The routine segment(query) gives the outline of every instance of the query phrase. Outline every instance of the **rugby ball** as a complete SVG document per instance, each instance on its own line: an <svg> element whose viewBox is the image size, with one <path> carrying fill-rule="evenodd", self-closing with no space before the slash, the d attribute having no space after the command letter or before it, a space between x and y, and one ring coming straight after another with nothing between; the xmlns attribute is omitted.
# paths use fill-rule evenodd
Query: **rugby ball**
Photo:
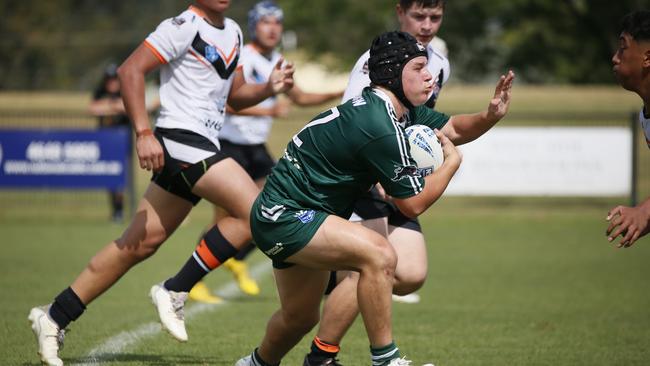
<svg viewBox="0 0 650 366"><path fill-rule="evenodd" d="M424 125L415 124L405 129L405 133L410 146L410 151L411 155L415 161L420 172L424 176L430 174L441 166L444 160L443 150L440 141L432 129Z"/></svg>

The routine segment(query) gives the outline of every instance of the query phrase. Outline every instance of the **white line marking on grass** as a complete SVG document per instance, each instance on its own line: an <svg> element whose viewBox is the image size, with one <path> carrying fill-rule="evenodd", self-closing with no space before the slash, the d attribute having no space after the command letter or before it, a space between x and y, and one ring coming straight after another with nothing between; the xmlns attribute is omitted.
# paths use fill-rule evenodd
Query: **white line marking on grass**
<svg viewBox="0 0 650 366"><path fill-rule="evenodd" d="M159 322L151 322L139 326L131 330L125 331L109 338L100 345L94 348L78 363L71 364L74 366L94 366L112 360L117 355L123 352L126 348L134 345L143 340L154 336L163 331ZM185 319L188 320L202 313L215 310L223 306L233 305L233 302L225 301L217 304L194 303L186 307L185 314ZM232 299L244 296L240 291L235 281L230 282L214 291L223 297ZM261 263L251 268L251 275L257 279L268 272L272 269L270 261L265 260Z"/></svg>

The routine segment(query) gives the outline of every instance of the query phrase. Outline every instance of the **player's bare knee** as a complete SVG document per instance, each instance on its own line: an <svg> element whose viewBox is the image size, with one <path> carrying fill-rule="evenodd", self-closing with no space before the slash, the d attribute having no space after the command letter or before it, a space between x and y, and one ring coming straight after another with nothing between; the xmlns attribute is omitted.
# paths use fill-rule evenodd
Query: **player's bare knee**
<svg viewBox="0 0 650 366"><path fill-rule="evenodd" d="M407 270L402 269L398 269L395 275L394 291L397 294L395 291L405 291L408 293L415 291L422 287L426 279L427 275L427 270L426 266L411 265L413 266L409 266Z"/></svg>
<svg viewBox="0 0 650 366"><path fill-rule="evenodd" d="M125 256L137 261L143 260L154 254L163 242L167 239L168 235L163 231L156 231L146 232L140 235L133 235L126 233L119 239L115 241L116 245L120 248Z"/></svg>
<svg viewBox="0 0 650 366"><path fill-rule="evenodd" d="M425 281L425 278L419 278L412 277L405 279L401 280L397 280L393 287L393 294L402 296L409 294L418 290L422 287Z"/></svg>
<svg viewBox="0 0 650 366"><path fill-rule="evenodd" d="M392 278L394 275L397 262L397 256L395 251L391 245L386 241L376 243L374 246L373 250L368 252L368 262L364 270L374 272L376 275L380 273Z"/></svg>

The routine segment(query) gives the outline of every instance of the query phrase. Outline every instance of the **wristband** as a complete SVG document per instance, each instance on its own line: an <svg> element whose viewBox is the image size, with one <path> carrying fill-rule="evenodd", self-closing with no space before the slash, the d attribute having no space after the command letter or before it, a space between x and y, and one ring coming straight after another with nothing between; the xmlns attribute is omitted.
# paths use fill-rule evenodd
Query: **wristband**
<svg viewBox="0 0 650 366"><path fill-rule="evenodd" d="M136 137L151 136L153 136L153 133L151 129L147 128L140 131L136 131Z"/></svg>

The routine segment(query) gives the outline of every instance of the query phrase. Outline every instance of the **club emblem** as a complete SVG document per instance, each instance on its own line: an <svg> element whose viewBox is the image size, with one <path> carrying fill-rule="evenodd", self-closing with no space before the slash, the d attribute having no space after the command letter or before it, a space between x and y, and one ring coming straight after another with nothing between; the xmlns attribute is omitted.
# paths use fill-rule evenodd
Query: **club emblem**
<svg viewBox="0 0 650 366"><path fill-rule="evenodd" d="M218 59L219 59L219 55L215 47L210 45L206 45L205 48L205 56L207 60L211 63L212 63Z"/></svg>

